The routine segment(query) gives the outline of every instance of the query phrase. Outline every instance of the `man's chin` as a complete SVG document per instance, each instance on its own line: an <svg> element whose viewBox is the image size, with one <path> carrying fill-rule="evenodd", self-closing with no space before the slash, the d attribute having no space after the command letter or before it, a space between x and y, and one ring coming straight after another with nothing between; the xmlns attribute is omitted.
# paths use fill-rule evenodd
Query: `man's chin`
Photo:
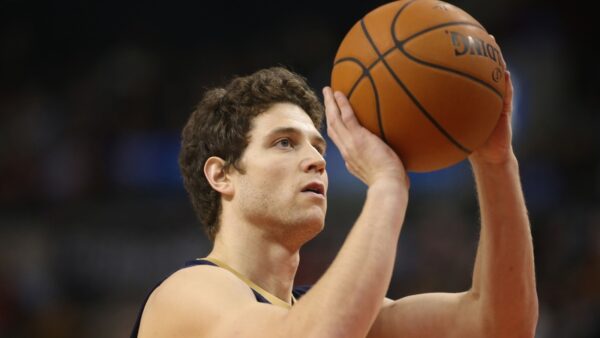
<svg viewBox="0 0 600 338"><path fill-rule="evenodd" d="M310 241L320 233L324 228L324 217L307 218L302 221L294 226L292 231L294 232L293 236L299 239L304 243Z"/></svg>
<svg viewBox="0 0 600 338"><path fill-rule="evenodd" d="M318 235L324 228L324 218L320 217L306 222L303 228L309 233L312 234L311 239Z"/></svg>

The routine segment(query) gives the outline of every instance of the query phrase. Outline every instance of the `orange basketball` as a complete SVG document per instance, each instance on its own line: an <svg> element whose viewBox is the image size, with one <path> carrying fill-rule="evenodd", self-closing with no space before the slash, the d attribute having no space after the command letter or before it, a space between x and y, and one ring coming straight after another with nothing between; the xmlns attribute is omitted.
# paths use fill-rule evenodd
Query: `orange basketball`
<svg viewBox="0 0 600 338"><path fill-rule="evenodd" d="M464 159L475 149L484 143L495 127L501 113L505 91L504 64L499 47L483 26L466 12L450 4L434 0L402 0L383 5L369 13L352 27L340 45L335 60L332 73L332 88L346 94L361 124L388 143L400 156L407 170L418 172L432 171L452 165Z"/></svg>

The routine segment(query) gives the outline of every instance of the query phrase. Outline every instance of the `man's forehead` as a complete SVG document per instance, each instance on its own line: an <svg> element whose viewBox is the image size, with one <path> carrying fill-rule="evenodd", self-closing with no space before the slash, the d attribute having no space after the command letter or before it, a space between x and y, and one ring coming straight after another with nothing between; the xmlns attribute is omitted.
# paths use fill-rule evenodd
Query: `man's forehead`
<svg viewBox="0 0 600 338"><path fill-rule="evenodd" d="M277 103L263 113L257 116L253 122L253 131L263 135L266 135L279 132L279 133L288 132L299 132L308 134L312 137L322 138L322 136L307 113L303 109L296 105L289 103Z"/></svg>

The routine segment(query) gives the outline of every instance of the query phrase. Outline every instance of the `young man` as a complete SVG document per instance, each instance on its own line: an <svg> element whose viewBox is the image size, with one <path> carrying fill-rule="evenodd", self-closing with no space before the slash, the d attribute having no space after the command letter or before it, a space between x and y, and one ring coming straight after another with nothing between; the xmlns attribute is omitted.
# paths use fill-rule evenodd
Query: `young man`
<svg viewBox="0 0 600 338"><path fill-rule="evenodd" d="M369 187L363 210L329 269L309 291L292 288L301 246L319 233L324 225L328 179L323 156L325 143L319 131L323 108L302 78L282 68L273 68L233 80L226 88L209 91L191 117L183 132L183 145L180 161L186 187L198 214L215 246L208 257L194 262L170 276L150 295L133 335L143 338L172 337L422 337L534 337L538 310L530 229L519 180L517 161L511 148L511 120L512 86L507 73L505 108L497 127L487 143L469 157L478 187L482 227L471 289L462 293L416 295L394 301L385 298L392 274L397 244L408 201L409 181L401 161L388 145L359 125L345 96L324 88L328 133L340 150L349 170Z"/></svg>

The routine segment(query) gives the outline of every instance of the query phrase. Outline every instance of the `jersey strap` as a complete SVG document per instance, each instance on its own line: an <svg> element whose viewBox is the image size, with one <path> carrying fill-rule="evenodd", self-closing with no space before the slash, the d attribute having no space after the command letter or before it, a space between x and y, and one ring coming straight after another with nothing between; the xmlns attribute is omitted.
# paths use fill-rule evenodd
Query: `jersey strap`
<svg viewBox="0 0 600 338"><path fill-rule="evenodd" d="M265 290L237 271L230 266L216 258L208 258L196 259L202 261L208 261L212 263L217 266L229 271L236 276L253 290L255 294L257 294L261 296L268 301L268 303L286 308L290 308L297 300L292 292L291 299L291 304L284 301Z"/></svg>

